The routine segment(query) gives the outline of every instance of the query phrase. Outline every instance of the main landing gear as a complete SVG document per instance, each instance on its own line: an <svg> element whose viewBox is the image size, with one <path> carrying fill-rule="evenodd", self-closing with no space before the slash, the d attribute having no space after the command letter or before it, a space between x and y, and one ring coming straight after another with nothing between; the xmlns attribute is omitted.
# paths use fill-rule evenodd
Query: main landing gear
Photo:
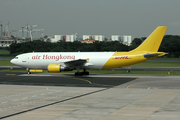
<svg viewBox="0 0 180 120"><path fill-rule="evenodd" d="M77 71L74 75L76 76L89 75L89 74L88 70L87 72L85 68L83 72L79 72L79 69L78 71L77 69L78 73Z"/></svg>

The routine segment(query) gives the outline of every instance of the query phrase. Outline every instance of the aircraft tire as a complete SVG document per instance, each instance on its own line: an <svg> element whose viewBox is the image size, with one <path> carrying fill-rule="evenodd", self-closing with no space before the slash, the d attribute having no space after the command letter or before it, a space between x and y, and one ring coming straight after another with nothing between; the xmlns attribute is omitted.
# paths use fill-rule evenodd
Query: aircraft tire
<svg viewBox="0 0 180 120"><path fill-rule="evenodd" d="M89 72L77 72L73 75L77 76L88 75L89 75Z"/></svg>
<svg viewBox="0 0 180 120"><path fill-rule="evenodd" d="M82 76L84 74L80 72L76 72L75 75L76 76Z"/></svg>
<svg viewBox="0 0 180 120"><path fill-rule="evenodd" d="M89 75L89 72L86 72L83 74L88 75Z"/></svg>
<svg viewBox="0 0 180 120"><path fill-rule="evenodd" d="M79 76L85 75L81 72L80 71Z"/></svg>
<svg viewBox="0 0 180 120"><path fill-rule="evenodd" d="M77 72L73 75L78 76L78 72Z"/></svg>

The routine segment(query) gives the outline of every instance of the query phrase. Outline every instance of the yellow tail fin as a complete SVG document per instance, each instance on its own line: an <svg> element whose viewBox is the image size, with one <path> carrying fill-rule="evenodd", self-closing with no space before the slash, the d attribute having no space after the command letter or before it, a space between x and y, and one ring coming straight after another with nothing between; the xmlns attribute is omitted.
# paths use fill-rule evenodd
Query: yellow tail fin
<svg viewBox="0 0 180 120"><path fill-rule="evenodd" d="M129 52L144 51L157 52L159 48L163 38L166 30L167 28L167 26L161 26L157 27L145 41L139 46L135 49Z"/></svg>

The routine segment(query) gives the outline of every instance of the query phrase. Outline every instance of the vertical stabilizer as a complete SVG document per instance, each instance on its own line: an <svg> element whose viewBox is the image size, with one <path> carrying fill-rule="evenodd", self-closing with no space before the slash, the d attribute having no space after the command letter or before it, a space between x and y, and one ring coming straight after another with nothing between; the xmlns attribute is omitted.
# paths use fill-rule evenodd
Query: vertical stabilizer
<svg viewBox="0 0 180 120"><path fill-rule="evenodd" d="M135 49L129 52L145 51L156 52L157 52L159 48L163 38L166 30L167 28L167 26L160 26L156 28L142 44Z"/></svg>

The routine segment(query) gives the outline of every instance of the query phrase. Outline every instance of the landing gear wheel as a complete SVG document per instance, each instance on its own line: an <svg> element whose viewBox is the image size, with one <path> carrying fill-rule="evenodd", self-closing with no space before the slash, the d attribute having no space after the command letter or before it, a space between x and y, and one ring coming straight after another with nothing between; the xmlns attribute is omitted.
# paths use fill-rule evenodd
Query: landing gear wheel
<svg viewBox="0 0 180 120"><path fill-rule="evenodd" d="M81 72L80 71L79 76L82 76L84 74Z"/></svg>
<svg viewBox="0 0 180 120"><path fill-rule="evenodd" d="M86 69L82 69L85 71L83 71L83 75L89 75L89 73L90 72L86 71Z"/></svg>
<svg viewBox="0 0 180 120"><path fill-rule="evenodd" d="M76 71L75 76L81 76L84 75L80 72L77 72Z"/></svg>
<svg viewBox="0 0 180 120"><path fill-rule="evenodd" d="M89 72L85 71L87 72L77 72L73 75L77 76L88 75L89 75Z"/></svg>
<svg viewBox="0 0 180 120"><path fill-rule="evenodd" d="M85 71L87 72L84 72L84 75L89 75L89 72Z"/></svg>

